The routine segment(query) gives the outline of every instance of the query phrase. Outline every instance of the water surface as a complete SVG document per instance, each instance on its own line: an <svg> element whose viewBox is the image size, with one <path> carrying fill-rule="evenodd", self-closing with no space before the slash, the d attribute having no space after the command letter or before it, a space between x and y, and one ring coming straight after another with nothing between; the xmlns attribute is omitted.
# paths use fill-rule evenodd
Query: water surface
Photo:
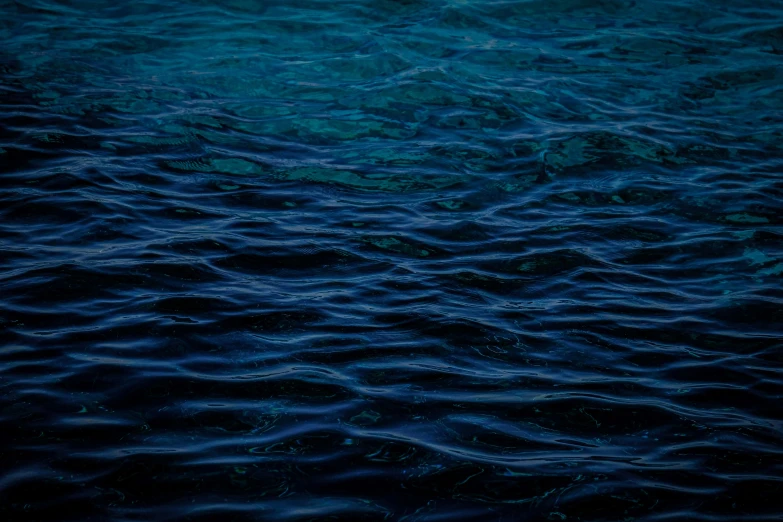
<svg viewBox="0 0 783 522"><path fill-rule="evenodd" d="M0 0L0 516L6 520L606 520L780 520L783 470L783 291L783 1L474 0L220 1Z"/></svg>

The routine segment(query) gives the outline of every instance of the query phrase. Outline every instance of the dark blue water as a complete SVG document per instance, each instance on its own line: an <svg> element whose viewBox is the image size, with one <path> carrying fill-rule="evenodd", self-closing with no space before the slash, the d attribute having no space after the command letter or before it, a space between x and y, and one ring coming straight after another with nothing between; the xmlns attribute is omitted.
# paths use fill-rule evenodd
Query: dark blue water
<svg viewBox="0 0 783 522"><path fill-rule="evenodd" d="M0 0L0 517L4 520L221 520L568 521L782 520L783 510L783 1L477 0L182 0L115 2L99 0Z"/></svg>

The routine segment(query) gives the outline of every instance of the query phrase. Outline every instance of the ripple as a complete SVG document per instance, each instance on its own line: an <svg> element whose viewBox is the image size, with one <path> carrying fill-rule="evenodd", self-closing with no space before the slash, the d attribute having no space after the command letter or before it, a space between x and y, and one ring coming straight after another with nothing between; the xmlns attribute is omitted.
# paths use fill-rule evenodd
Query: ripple
<svg viewBox="0 0 783 522"><path fill-rule="evenodd" d="M1 512L8 520L519 520L778 520L783 453L780 376L783 272L780 90L783 4L743 2L580 0L506 2L354 1L346 3L173 0L117 5L100 1L37 0L4 4L0 58L0 421Z"/></svg>

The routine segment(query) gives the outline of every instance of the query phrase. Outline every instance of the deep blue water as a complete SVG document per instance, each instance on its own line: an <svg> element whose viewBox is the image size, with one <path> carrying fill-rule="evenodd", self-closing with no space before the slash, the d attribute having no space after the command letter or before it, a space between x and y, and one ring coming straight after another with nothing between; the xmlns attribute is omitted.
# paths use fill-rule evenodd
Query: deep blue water
<svg viewBox="0 0 783 522"><path fill-rule="evenodd" d="M223 520L566 521L782 520L783 512L783 1L475 0L168 0L121 2L102 0L0 0L0 518L7 520Z"/></svg>

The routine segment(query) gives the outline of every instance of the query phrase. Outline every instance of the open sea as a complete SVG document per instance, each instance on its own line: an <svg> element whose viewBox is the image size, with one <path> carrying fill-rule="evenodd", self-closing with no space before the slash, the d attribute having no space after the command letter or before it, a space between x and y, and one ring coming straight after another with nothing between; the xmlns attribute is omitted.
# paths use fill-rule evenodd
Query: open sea
<svg viewBox="0 0 783 522"><path fill-rule="evenodd" d="M4 521L500 521L783 521L783 0L0 0L0 518Z"/></svg>

